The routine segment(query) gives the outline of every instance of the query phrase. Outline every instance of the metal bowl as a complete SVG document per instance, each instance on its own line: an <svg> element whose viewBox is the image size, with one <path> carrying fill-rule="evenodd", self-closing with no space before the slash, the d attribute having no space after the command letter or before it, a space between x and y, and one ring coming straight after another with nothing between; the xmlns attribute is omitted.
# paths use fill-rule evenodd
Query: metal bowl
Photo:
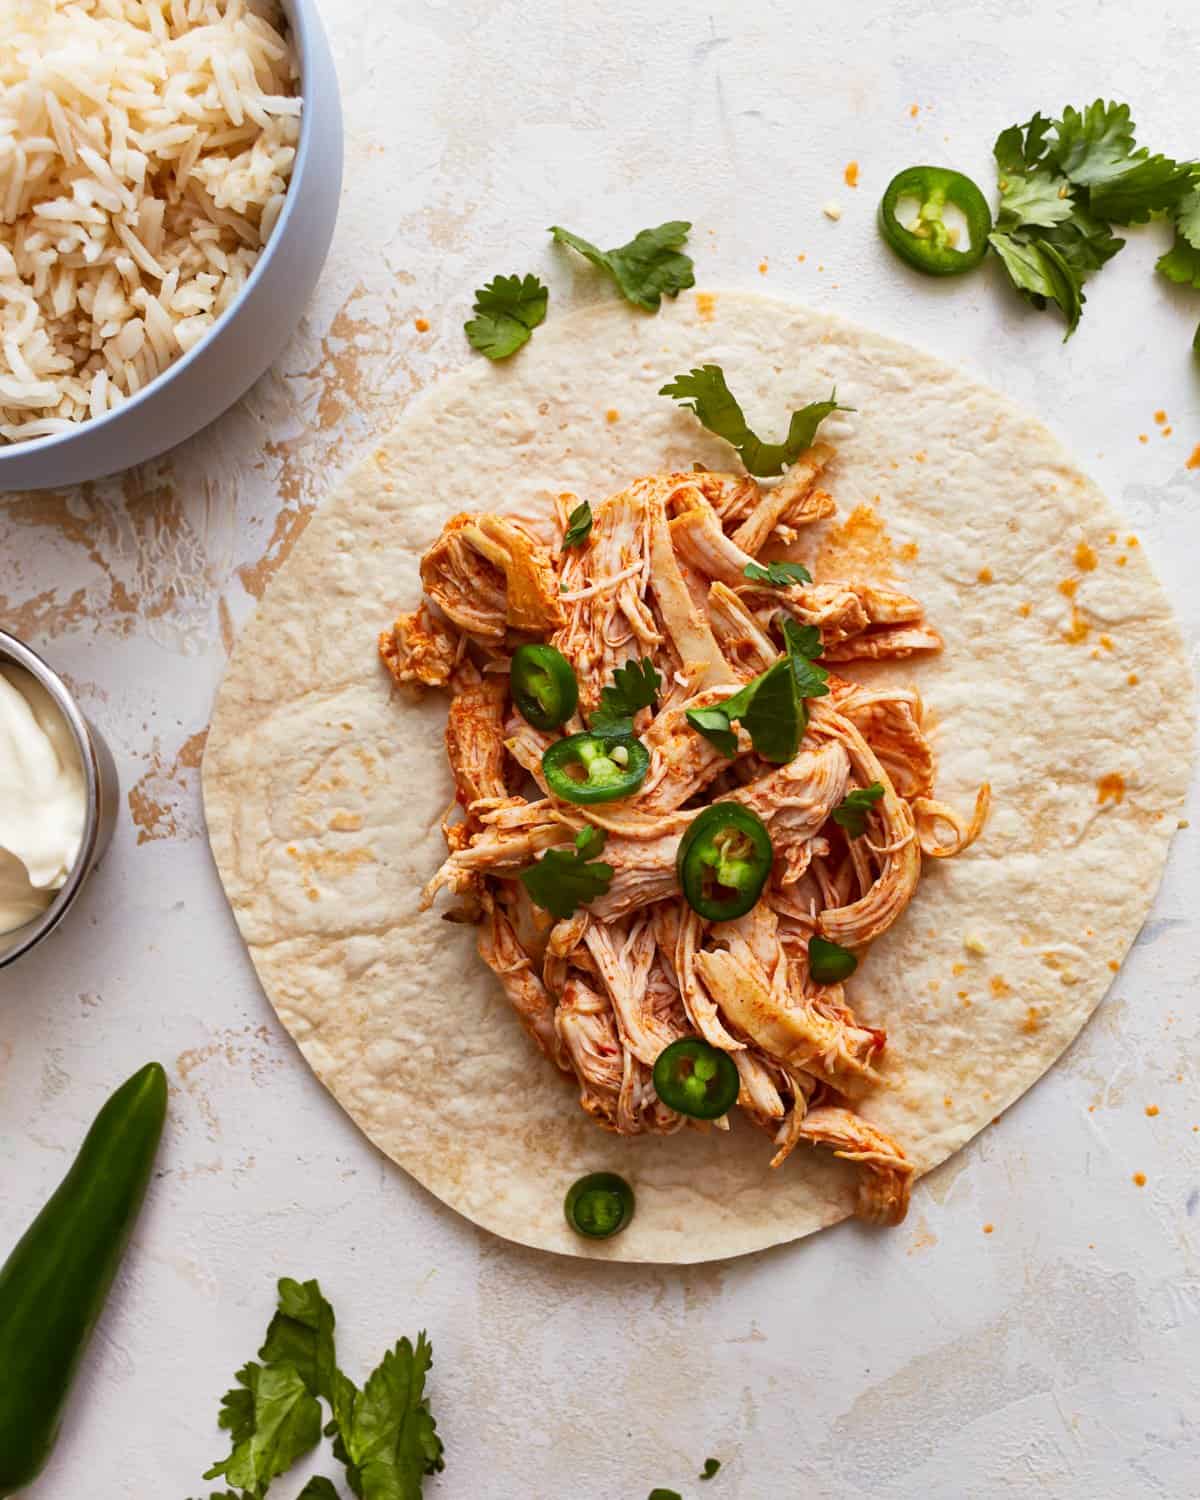
<svg viewBox="0 0 1200 1500"><path fill-rule="evenodd" d="M99 733L83 714L70 691L59 677L34 650L0 629L0 663L11 663L28 671L53 699L76 741L84 776L87 804L85 825L80 851L68 877L49 907L30 923L0 936L0 968L14 962L57 928L75 902L88 876L100 861L111 839L117 815L119 784L111 753Z"/></svg>
<svg viewBox="0 0 1200 1500"><path fill-rule="evenodd" d="M148 460L190 437L234 404L282 353L302 315L326 257L336 220L343 165L343 131L337 75L315 0L282 0L298 56L300 90L304 99L299 143L287 195L278 221L249 278L231 307L197 344L140 391L103 416L82 422L71 432L0 445L0 495L19 490L58 487L95 479Z"/></svg>

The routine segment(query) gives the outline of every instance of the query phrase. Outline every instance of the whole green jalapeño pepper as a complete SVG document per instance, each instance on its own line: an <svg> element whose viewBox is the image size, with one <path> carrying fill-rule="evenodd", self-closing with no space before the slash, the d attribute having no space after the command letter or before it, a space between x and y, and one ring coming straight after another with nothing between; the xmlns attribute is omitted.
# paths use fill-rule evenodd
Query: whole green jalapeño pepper
<svg viewBox="0 0 1200 1500"><path fill-rule="evenodd" d="M564 800L584 805L608 802L631 796L643 784L649 769L650 756L642 742L631 736L607 737L586 731L556 741L543 753L542 768L551 793Z"/></svg>
<svg viewBox="0 0 1200 1500"><path fill-rule="evenodd" d="M104 1105L88 1133L69 1172L0 1269L0 1496L10 1496L30 1483L42 1469L53 1447L71 1384L120 1263L143 1200L165 1119L168 1087L162 1066L152 1062L127 1081Z"/></svg>
<svg viewBox="0 0 1200 1500"><path fill-rule="evenodd" d="M696 816L679 844L676 865L678 879L687 903L703 918L715 921L733 920L754 907L770 874L774 853L767 829L755 813L735 802L720 802L707 807Z"/></svg>
<svg viewBox="0 0 1200 1500"><path fill-rule="evenodd" d="M960 274L980 264L987 250L992 223L990 208L980 189L965 175L949 169L928 165L917 165L898 173L887 186L879 210L879 226L883 239L907 263L925 274L944 276ZM943 212L948 203L960 210L966 221L969 244L961 249L956 246L954 231L944 223ZM902 199L916 199L919 205L915 224L909 228L900 221L897 210Z"/></svg>
<svg viewBox="0 0 1200 1500"><path fill-rule="evenodd" d="M530 643L519 646L512 657L510 683L513 700L525 720L537 729L547 730L559 727L574 713L578 702L578 682L569 661L555 648L547 644Z"/></svg>

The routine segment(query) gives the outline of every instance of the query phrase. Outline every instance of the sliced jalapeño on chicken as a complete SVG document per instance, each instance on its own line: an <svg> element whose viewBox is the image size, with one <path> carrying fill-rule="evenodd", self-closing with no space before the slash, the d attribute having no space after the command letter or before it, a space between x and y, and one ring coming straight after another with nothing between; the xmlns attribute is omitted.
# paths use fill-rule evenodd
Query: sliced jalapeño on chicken
<svg viewBox="0 0 1200 1500"><path fill-rule="evenodd" d="M568 1190L564 1203L564 1211L568 1225L577 1233L587 1238L600 1239L611 1237L625 1228L633 1216L635 1205L633 1189L625 1179L615 1173L597 1172L580 1177Z"/></svg>
<svg viewBox="0 0 1200 1500"><path fill-rule="evenodd" d="M857 969L858 959L852 951L824 938L815 935L809 940L808 955L810 973L814 981L821 984L841 983Z"/></svg>
<svg viewBox="0 0 1200 1500"><path fill-rule="evenodd" d="M541 643L528 643L518 647L512 656L510 682L512 697L521 715L535 728L547 730L559 727L571 717L578 705L578 683L570 663L555 647Z"/></svg>
<svg viewBox="0 0 1200 1500"><path fill-rule="evenodd" d="M630 796L640 788L646 777L650 763L649 753L641 741L632 736L611 737L588 732L582 732L556 741L543 754L542 767L548 787L554 796L578 804L594 804L618 800Z"/></svg>
<svg viewBox="0 0 1200 1500"><path fill-rule="evenodd" d="M672 1042L660 1054L653 1069L653 1082L660 1100L676 1112L694 1118L708 1120L719 1118L732 1108L738 1097L740 1083L738 1070L730 1055L696 1036Z"/></svg>
<svg viewBox="0 0 1200 1500"><path fill-rule="evenodd" d="M745 914L755 905L770 874L773 857L772 843L765 825L755 813L735 802L720 802L707 807L695 817L680 843L676 860L677 876L686 901L700 916L713 921L731 920Z"/></svg>

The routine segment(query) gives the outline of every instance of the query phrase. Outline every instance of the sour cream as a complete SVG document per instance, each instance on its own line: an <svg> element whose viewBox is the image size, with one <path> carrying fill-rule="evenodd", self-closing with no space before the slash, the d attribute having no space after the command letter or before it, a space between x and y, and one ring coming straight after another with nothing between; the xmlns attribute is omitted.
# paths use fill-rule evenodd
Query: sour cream
<svg viewBox="0 0 1200 1500"><path fill-rule="evenodd" d="M29 923L49 906L66 881L80 852L86 818L86 786L77 745L53 698L32 675L17 666L0 666L0 935Z"/></svg>

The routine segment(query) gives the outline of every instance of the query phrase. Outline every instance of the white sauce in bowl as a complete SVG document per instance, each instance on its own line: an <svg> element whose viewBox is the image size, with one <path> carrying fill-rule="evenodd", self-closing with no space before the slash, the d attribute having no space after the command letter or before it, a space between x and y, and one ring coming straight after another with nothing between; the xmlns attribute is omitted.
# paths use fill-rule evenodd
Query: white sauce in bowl
<svg viewBox="0 0 1200 1500"><path fill-rule="evenodd" d="M0 934L15 930L35 918L51 904L57 891L64 885L79 855L85 826L87 805L85 780L75 738L50 694L23 668L7 665L0 669Z"/></svg>

